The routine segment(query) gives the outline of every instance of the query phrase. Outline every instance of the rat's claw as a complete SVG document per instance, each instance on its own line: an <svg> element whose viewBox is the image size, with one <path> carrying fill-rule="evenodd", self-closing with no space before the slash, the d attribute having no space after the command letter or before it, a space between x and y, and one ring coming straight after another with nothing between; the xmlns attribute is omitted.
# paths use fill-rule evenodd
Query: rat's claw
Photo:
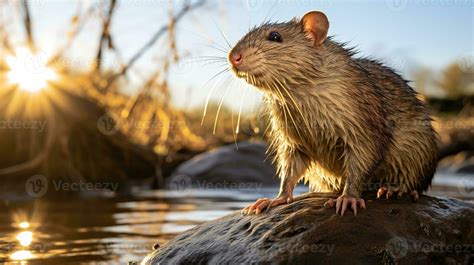
<svg viewBox="0 0 474 265"><path fill-rule="evenodd" d="M340 195L336 200L332 199L327 200L324 205L328 208L331 208L335 206L336 210L336 213L340 213L342 217L349 206L353 211L355 216L356 214L357 216L357 209L358 205L361 208L365 209L366 207L365 201L362 199L357 199L351 196L347 195Z"/></svg>
<svg viewBox="0 0 474 265"><path fill-rule="evenodd" d="M384 187L380 187L377 193L377 198L380 198L384 196L385 194L386 199L388 199L392 198L395 193L397 195L397 199L401 199L405 192L403 191L398 187L388 187L390 188ZM411 195L410 196L414 202L418 201L419 197L418 191L414 190L409 193Z"/></svg>
<svg viewBox="0 0 474 265"><path fill-rule="evenodd" d="M354 212L354 216L357 215L357 206L358 206L363 209L365 209L366 208L364 199L357 199L351 196L347 195L341 195L335 200L336 199L331 199L327 200L324 204L325 207L330 208L336 206L336 213L341 213L341 216L343 216L349 206Z"/></svg>
<svg viewBox="0 0 474 265"><path fill-rule="evenodd" d="M269 207L266 207L265 213L267 213L271 207L275 206L287 203L288 204L292 203L293 201L293 197L291 196L287 197L281 197L271 200L268 206Z"/></svg>
<svg viewBox="0 0 474 265"><path fill-rule="evenodd" d="M385 194L386 199L388 199L392 198L393 195L396 194L398 199L400 199L402 196L404 192L401 191L399 187L388 187L390 188L385 187L381 187L377 192L377 198L380 198L384 196Z"/></svg>
<svg viewBox="0 0 474 265"><path fill-rule="evenodd" d="M382 187L378 189L377 194L377 198L380 198L385 195L388 190L386 187Z"/></svg>
<svg viewBox="0 0 474 265"><path fill-rule="evenodd" d="M419 195L418 191L414 190L410 192L410 195L413 201L416 202L419 200Z"/></svg>
<svg viewBox="0 0 474 265"><path fill-rule="evenodd" d="M324 206L328 208L331 208L335 206L336 200L335 200L331 198L332 199L330 199L324 203Z"/></svg>
<svg viewBox="0 0 474 265"><path fill-rule="evenodd" d="M269 208L275 207L282 204L289 203L292 201L292 198L281 197L281 198L272 199L264 198L259 199L254 203L244 208L241 212L242 214L246 215L253 214L251 213L260 214L265 208L267 212Z"/></svg>

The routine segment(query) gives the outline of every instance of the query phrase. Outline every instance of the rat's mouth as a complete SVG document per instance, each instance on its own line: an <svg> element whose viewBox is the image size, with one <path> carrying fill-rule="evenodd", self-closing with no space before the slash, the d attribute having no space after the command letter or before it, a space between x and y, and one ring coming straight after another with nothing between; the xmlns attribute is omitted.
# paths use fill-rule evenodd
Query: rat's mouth
<svg viewBox="0 0 474 265"><path fill-rule="evenodd" d="M240 78L244 78L248 75L246 71L241 70L236 67L232 65L230 65L230 69L236 76Z"/></svg>
<svg viewBox="0 0 474 265"><path fill-rule="evenodd" d="M248 83L253 84L257 81L257 79L263 76L263 73L251 73L248 71L241 70L235 67L236 66L231 66L231 69L234 74L239 78L245 79Z"/></svg>

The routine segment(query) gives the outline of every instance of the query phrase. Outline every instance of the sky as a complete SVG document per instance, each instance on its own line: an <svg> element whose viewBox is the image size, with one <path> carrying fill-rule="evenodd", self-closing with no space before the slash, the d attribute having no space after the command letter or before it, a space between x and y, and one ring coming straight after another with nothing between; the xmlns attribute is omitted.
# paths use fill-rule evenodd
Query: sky
<svg viewBox="0 0 474 265"><path fill-rule="evenodd" d="M294 17L301 17L309 10L319 10L326 14L330 22L329 35L334 35L336 41L347 42L359 50L361 56L370 56L381 60L401 73L408 79L415 68L426 67L437 70L468 56L472 57L474 50L473 30L474 20L474 3L469 0L383 0L376 1L331 0L208 0L206 6L191 13L176 26L178 48L184 59L170 70L170 82L174 104L186 108L202 106L211 92L210 100L219 101L224 95L224 102L237 110L242 105L244 110L252 109L258 103L260 95L255 89L234 78L228 73L211 80L214 75L226 67L196 62L204 56L226 56L219 49L229 50L224 36L232 46L252 27L261 23L267 18L273 21L286 21ZM184 0L120 0L111 29L116 46L125 60L144 44L156 30L168 21L169 12L177 12ZM64 34L68 31L71 18L81 2L83 7L93 4L96 0L69 1L64 0L30 0L35 37L41 49L47 52L55 49L64 43ZM86 67L96 52L100 25L97 19L88 23L75 43L68 52L71 59L70 63ZM129 77L130 83L125 92L133 93L140 82L153 73L160 55L167 52L167 43L162 39L137 63ZM0 23L9 23L9 30L16 38L18 44L22 42L23 34L14 0L0 0ZM121 61L108 53L105 58L107 66L116 67Z"/></svg>

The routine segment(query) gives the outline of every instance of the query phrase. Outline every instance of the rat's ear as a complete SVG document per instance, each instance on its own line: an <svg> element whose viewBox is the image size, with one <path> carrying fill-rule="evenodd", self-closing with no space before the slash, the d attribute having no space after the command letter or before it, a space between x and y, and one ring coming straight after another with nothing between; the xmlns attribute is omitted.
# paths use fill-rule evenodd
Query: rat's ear
<svg viewBox="0 0 474 265"><path fill-rule="evenodd" d="M301 24L303 25L306 37L313 41L313 46L317 46L323 43L326 39L329 27L329 22L325 14L321 12L317 11L310 11L303 16L301 20Z"/></svg>

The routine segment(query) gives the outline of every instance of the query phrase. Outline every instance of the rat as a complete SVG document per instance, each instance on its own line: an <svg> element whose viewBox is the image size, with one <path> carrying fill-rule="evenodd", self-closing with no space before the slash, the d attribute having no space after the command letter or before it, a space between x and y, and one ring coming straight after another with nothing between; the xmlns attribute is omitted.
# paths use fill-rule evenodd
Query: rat
<svg viewBox="0 0 474 265"><path fill-rule="evenodd" d="M404 194L409 194L415 202L430 185L437 165L437 135L431 124L432 120L429 111L406 80L390 68L375 60L367 58L357 58L355 52L328 36L329 22L325 14L318 11L310 11L301 18L281 23L265 23L249 31L228 53L228 60L232 73L264 93L263 102L269 114L270 130L269 136L270 142L268 149L273 155L281 183L278 195L274 199L262 198L242 210L243 214L257 214L276 206L294 202L293 191L297 183L303 180L313 192L337 192L341 196L325 201L328 208L335 208L337 214L343 215L346 210L352 209L355 216L358 208L366 208L365 200L361 197L363 191L377 191L377 197L400 197ZM370 188L377 184L377 188Z"/></svg>

